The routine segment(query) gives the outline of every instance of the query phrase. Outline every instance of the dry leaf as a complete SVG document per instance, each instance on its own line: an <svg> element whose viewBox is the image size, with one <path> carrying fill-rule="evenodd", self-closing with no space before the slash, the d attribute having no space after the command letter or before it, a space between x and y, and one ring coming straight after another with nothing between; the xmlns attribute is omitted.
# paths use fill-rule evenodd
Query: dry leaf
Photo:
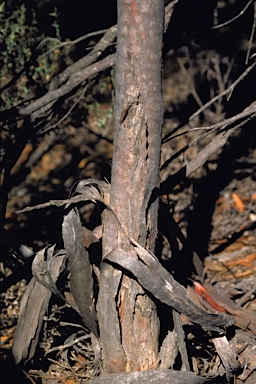
<svg viewBox="0 0 256 384"><path fill-rule="evenodd" d="M239 194L233 193L232 192L232 197L233 199L238 212L244 212L245 206L244 208L244 204L242 200L238 195Z"/></svg>
<svg viewBox="0 0 256 384"><path fill-rule="evenodd" d="M211 305L212 308L220 312L226 313L225 309L215 302L212 298L207 292L205 288L199 282L193 281L193 283L195 287L196 292L201 296L203 296L207 302Z"/></svg>

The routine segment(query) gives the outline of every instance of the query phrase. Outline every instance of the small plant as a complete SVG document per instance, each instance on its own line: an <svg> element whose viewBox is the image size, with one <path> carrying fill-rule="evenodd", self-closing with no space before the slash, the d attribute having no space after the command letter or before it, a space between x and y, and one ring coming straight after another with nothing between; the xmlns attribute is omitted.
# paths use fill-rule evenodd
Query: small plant
<svg viewBox="0 0 256 384"><path fill-rule="evenodd" d="M58 15L57 8L55 7L53 12L48 15L54 18L52 25L52 26L55 30L56 38L60 39L61 38L60 27L58 20Z"/></svg>
<svg viewBox="0 0 256 384"><path fill-rule="evenodd" d="M52 25L56 35L52 38L48 38L40 33L36 25L36 18L33 9L29 9L23 4L15 8L7 3L3 2L0 5L0 22L2 26L0 30L0 65L1 69L0 82L0 89L6 84L16 75L23 70L35 52L35 47L42 43L42 51L37 53L37 57L29 65L19 78L14 87L10 87L3 92L2 97L5 104L0 109L12 107L21 101L33 95L33 90L35 82L41 85L49 83L52 78L60 69L61 63L70 64L70 52L72 48L68 45L62 51L59 46L61 36L57 10L56 7L53 13L48 15L53 18Z"/></svg>
<svg viewBox="0 0 256 384"><path fill-rule="evenodd" d="M0 37L1 51L0 55L1 75L1 81L4 81L8 77L12 75L22 68L31 57L32 53L29 45L31 39L35 37L36 33L35 20L34 15L32 10L32 22L29 26L27 10L24 4L15 10L11 9L10 10L4 2L0 4L0 22L2 26L0 33Z"/></svg>

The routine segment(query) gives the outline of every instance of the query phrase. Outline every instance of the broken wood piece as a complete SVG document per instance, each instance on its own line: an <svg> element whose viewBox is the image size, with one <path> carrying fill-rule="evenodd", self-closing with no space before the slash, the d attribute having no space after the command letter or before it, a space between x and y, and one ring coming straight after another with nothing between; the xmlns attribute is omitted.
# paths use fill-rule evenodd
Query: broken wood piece
<svg viewBox="0 0 256 384"><path fill-rule="evenodd" d="M182 384L186 383L193 384L201 384L206 383L210 381L209 379L197 376L193 372L188 372L169 370L145 370L147 371L131 372L120 373L114 374L110 374L97 377L88 382L91 384L126 384L130 383L137 384L160 384L158 383L167 384Z"/></svg>

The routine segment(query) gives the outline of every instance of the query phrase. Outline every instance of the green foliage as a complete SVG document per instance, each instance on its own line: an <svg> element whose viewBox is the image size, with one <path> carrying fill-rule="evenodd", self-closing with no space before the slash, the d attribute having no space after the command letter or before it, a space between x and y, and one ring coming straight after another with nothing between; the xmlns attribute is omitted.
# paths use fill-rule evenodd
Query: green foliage
<svg viewBox="0 0 256 384"><path fill-rule="evenodd" d="M96 127L100 129L107 128L113 118L113 109L112 105L106 108L105 109L101 108L101 104L95 100L93 100L92 104L89 104L88 106L88 110L89 114L95 116L96 120Z"/></svg>
<svg viewBox="0 0 256 384"><path fill-rule="evenodd" d="M23 69L25 65L32 57L32 49L31 51L32 42L36 43L39 39L36 26L35 16L32 9L29 12L24 4L14 7L9 1L8 3L2 2L0 5L0 23L2 27L0 33L0 66L1 68L0 83L1 88L12 79L14 75ZM17 86L7 90L1 95L5 105L1 105L1 110L11 107L21 100L29 96L28 80L27 77L22 75L16 85Z"/></svg>
<svg viewBox="0 0 256 384"><path fill-rule="evenodd" d="M2 27L0 30L0 65L1 69L0 78L0 88L10 81L18 72L23 70L25 66L31 59L36 47L40 44L41 47L34 56L28 67L22 74L14 86L8 89L3 93L2 98L5 104L0 107L0 110L12 107L21 101L34 95L36 86L46 85L59 70L62 63L71 64L70 53L72 47L66 45L62 50L58 46L60 42L61 34L60 27L58 21L58 13L56 8L49 16L52 20L52 25L56 34L53 38L49 38L42 34L38 29L35 13L32 8L29 9L23 4L16 6L10 3L0 2L0 24Z"/></svg>
<svg viewBox="0 0 256 384"><path fill-rule="evenodd" d="M48 15L54 18L54 20L52 24L52 26L55 30L56 37L59 39L61 38L60 28L58 20L58 13L56 7L55 7L53 12Z"/></svg>
<svg viewBox="0 0 256 384"><path fill-rule="evenodd" d="M59 23L58 18L58 13L55 7L53 12L48 15L53 19L51 24L54 29L55 33L55 38L45 38L44 49L46 53L42 55L37 64L31 67L31 73L33 80L45 83L48 83L54 75L60 71L60 65L62 62L66 66L73 62L70 57L70 54L73 48L73 45L65 45L64 47L60 47L61 43L61 32Z"/></svg>
<svg viewBox="0 0 256 384"><path fill-rule="evenodd" d="M2 27L0 33L0 41L1 51L0 55L1 75L1 79L3 82L8 75L11 75L22 68L31 57L32 53L29 45L31 40L35 35L36 31L34 15L32 15L32 21L30 26L28 23L28 19L27 10L24 4L21 4L19 8L15 9L9 9L5 2L0 3L0 23Z"/></svg>
<svg viewBox="0 0 256 384"><path fill-rule="evenodd" d="M69 65L73 63L71 56L73 50L77 49L77 45L62 43L62 40L58 9L54 8L48 15L47 24L51 24L53 28L51 31L51 37L47 36L38 29L36 14L34 10L21 1L8 1L4 2L0 0L0 66L1 70L0 75L0 88L11 82L15 77L15 81L2 92L1 96L0 111L11 108L24 101L32 98L42 92L44 87L46 90L53 77ZM113 87L114 79L114 70L112 69L109 76L99 79L92 92L92 97L86 100L84 105L79 106L83 108L97 119L97 128L103 129L111 123L113 113L112 108L102 111L98 102L110 98ZM88 45L92 44L89 40Z"/></svg>

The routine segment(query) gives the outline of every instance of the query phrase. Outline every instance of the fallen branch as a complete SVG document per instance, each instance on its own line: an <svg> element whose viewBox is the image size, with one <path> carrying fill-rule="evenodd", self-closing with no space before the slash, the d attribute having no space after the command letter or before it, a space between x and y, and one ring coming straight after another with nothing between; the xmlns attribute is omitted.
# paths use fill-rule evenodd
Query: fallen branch
<svg viewBox="0 0 256 384"><path fill-rule="evenodd" d="M130 372L104 375L93 379L88 384L118 384L122 383L147 384L156 384L160 383L165 384L182 384L186 383L195 384L208 383L209 379L197 376L193 372L188 372L169 370L148 370L140 372Z"/></svg>

